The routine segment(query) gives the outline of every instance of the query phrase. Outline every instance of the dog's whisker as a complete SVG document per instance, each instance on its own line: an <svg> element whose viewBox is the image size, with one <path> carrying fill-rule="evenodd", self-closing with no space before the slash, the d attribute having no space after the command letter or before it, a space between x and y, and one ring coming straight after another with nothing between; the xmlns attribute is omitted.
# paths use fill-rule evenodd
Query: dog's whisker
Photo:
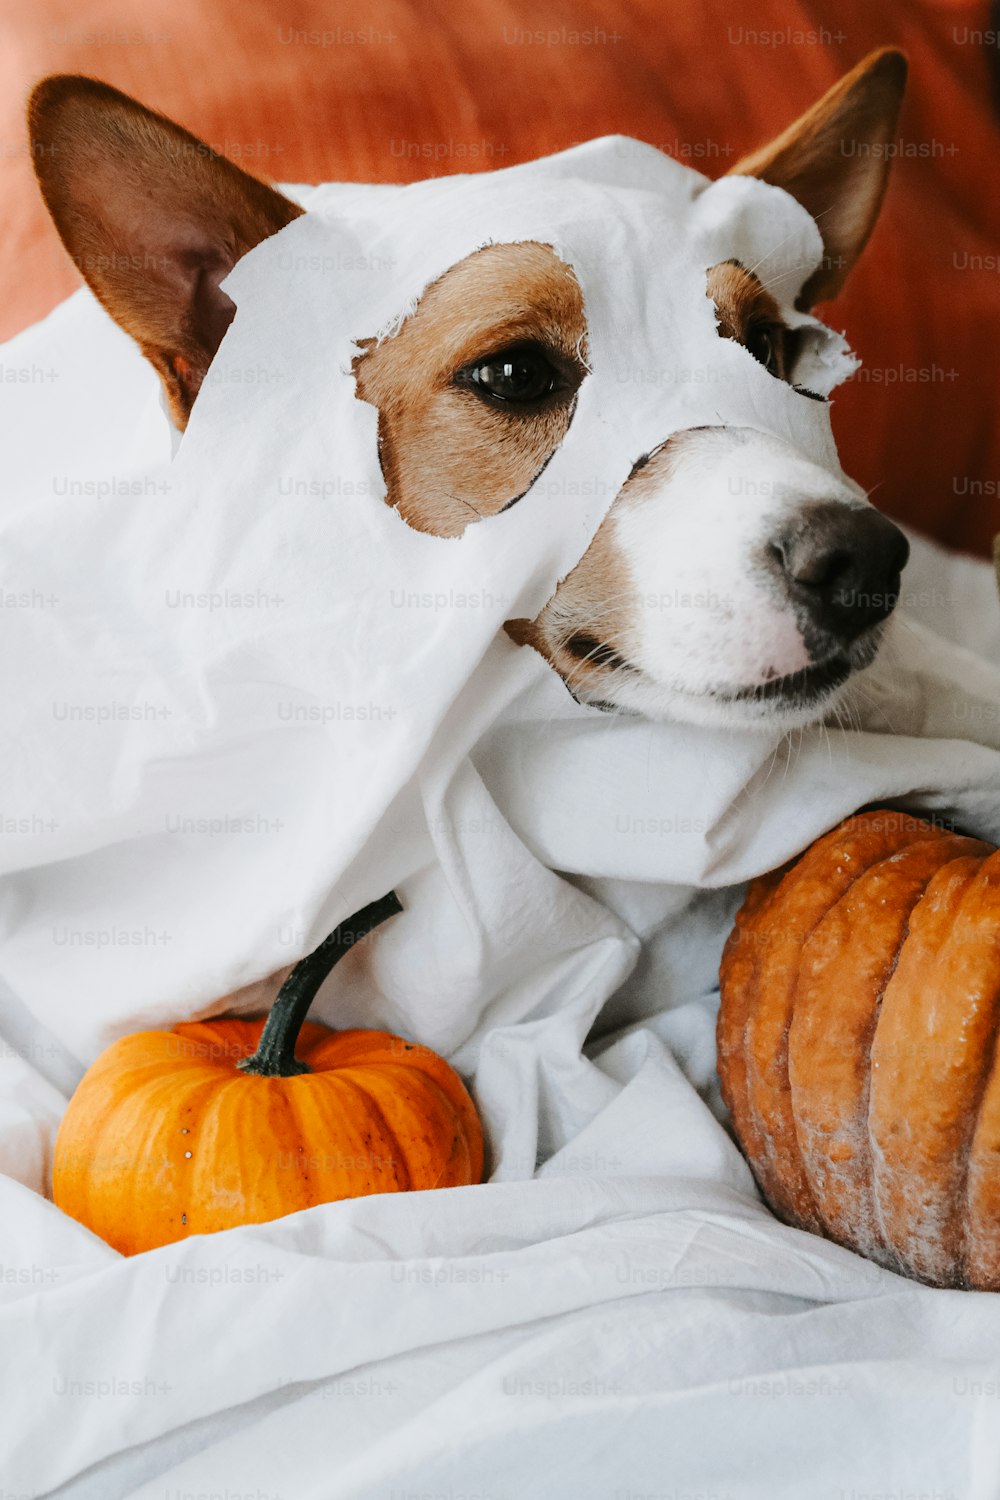
<svg viewBox="0 0 1000 1500"><path fill-rule="evenodd" d="M746 268L750 274L755 274L758 269L792 239L797 237L797 231L792 231L787 235L768 251L752 266ZM823 215L814 215L817 219ZM827 210L823 212L828 212L831 210Z"/></svg>

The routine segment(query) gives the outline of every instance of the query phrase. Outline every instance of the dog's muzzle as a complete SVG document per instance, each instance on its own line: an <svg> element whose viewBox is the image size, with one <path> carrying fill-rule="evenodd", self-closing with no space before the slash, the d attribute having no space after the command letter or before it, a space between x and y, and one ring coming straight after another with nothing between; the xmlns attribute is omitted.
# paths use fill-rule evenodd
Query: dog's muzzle
<svg viewBox="0 0 1000 1500"><path fill-rule="evenodd" d="M888 617L899 600L902 571L909 557L909 543L897 526L872 508L820 501L804 504L764 545L764 564L782 595L793 607L804 640L814 660L822 660L832 652L848 646Z"/></svg>

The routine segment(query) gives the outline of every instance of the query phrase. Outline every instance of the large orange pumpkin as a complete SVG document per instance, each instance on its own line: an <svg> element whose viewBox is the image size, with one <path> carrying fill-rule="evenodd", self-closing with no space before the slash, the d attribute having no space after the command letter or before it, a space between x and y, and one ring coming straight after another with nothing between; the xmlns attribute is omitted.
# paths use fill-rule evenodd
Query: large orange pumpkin
<svg viewBox="0 0 1000 1500"><path fill-rule="evenodd" d="M463 1185L482 1180L483 1136L474 1106L458 1075L434 1051L381 1031L337 1031L302 1021L313 996L332 966L353 942L401 907L392 894L342 925L289 975L268 1018L215 1020L138 1033L113 1042L88 1070L71 1100L56 1137L52 1192L55 1203L124 1254L138 1253L191 1235L272 1219L324 1202L373 1193Z"/></svg>
<svg viewBox="0 0 1000 1500"><path fill-rule="evenodd" d="M1000 1288L1000 1071L996 1060L1000 1012L1000 855L994 846L899 812L873 811L853 816L811 846L792 866L753 882L721 961L718 1054L722 1089L737 1135L766 1199L784 1220L834 1239L893 1269L939 1286Z"/></svg>

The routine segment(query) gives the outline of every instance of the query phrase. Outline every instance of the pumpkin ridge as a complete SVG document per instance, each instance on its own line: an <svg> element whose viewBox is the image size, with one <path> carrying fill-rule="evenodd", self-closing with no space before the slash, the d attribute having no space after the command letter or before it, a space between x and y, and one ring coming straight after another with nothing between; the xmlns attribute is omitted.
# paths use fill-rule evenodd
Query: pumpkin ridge
<svg viewBox="0 0 1000 1500"><path fill-rule="evenodd" d="M78 1221L92 1227L110 1242L113 1248L123 1253L128 1253L117 1236L111 1240L104 1228L104 1208L100 1189L105 1179L105 1169L118 1161L120 1154L120 1131L116 1112L108 1112L94 1128L92 1138L93 1154L85 1171L82 1165L74 1160L69 1167L72 1185L66 1207ZM132 1203L126 1203L124 1217L126 1222L130 1222ZM98 1185L95 1193L95 1161L100 1164ZM67 1169L60 1163L60 1176ZM123 1170L121 1174L123 1180L128 1175Z"/></svg>
<svg viewBox="0 0 1000 1500"><path fill-rule="evenodd" d="M299 1107L300 1101L308 1110L311 1104L314 1118L319 1118L323 1112L317 1099L310 1100L304 1091L290 1087L273 1090L282 1107L282 1122L280 1134L286 1154L302 1163L298 1176L303 1198L302 1208L311 1208L324 1201L316 1182L316 1172L311 1159L315 1151L315 1137L312 1137L314 1144L310 1145L311 1137Z"/></svg>
<svg viewBox="0 0 1000 1500"><path fill-rule="evenodd" d="M903 948L910 935L912 918L918 909L937 870L929 876L904 918L900 940L875 997L871 1022L864 1044L864 1109L866 1129L862 1136L868 1168L868 1177L871 1182L872 1139L870 1121L872 1072L872 1052L886 991L898 967ZM892 1269L898 1269L900 1262L890 1248L890 1241L883 1215L881 1200L872 1183L870 1201L882 1246L890 1260ZM960 835L954 835L955 844L950 836L947 841L952 848L964 848L979 841L969 840ZM936 840L926 840L907 848L921 848ZM897 856L889 854L881 863L888 863ZM958 854L949 856L944 863L948 862Z"/></svg>
<svg viewBox="0 0 1000 1500"><path fill-rule="evenodd" d="M169 1034L191 1044L191 1060L198 1058L197 1048L200 1044L211 1050L204 1061L217 1066L224 1066L231 1060L252 1050L263 1024L253 1016L236 1016L227 1018L214 1016L194 1021L180 1022L172 1027Z"/></svg>
<svg viewBox="0 0 1000 1500"><path fill-rule="evenodd" d="M727 1009L720 1004L716 1027L717 1050L727 1063L720 1071L721 1091L735 1130L756 1128L751 1111L749 1078L747 1062L748 1027L753 1013L759 982L761 947L755 944L751 952L744 982L740 983L740 946L752 942L756 932L755 922L772 905L785 874L797 864L797 859L792 865L752 881L724 949L720 965L720 999L723 985L731 981L735 992L743 1002L743 1015L732 1024L732 1006Z"/></svg>
<svg viewBox="0 0 1000 1500"><path fill-rule="evenodd" d="M65 1131L61 1122L53 1150L52 1189L53 1198L71 1217L101 1233L92 1209L93 1169L94 1160L104 1162L108 1157L106 1136L111 1137L115 1128L115 1113L108 1110L93 1120L95 1096L92 1091L81 1098L79 1111L83 1116L91 1149L84 1164L77 1148L67 1148Z"/></svg>
<svg viewBox="0 0 1000 1500"><path fill-rule="evenodd" d="M266 1196L261 1191L273 1166L260 1144L274 1135L272 1126L280 1093L270 1080L261 1080L260 1086L246 1083L235 1070L232 1076L216 1082L198 1121L201 1150L195 1150L190 1188L192 1197L205 1219L203 1232L212 1232L236 1222L261 1222L247 1217L233 1218L225 1196L236 1192L245 1199L266 1205L272 1201L274 1194ZM239 1143L239 1156L234 1158L231 1149L222 1154L235 1178L235 1185L228 1188L219 1173L218 1141ZM256 1175L249 1183L245 1175L248 1161L256 1164ZM285 1207L284 1212L294 1212L295 1208Z"/></svg>
<svg viewBox="0 0 1000 1500"><path fill-rule="evenodd" d="M873 1182L886 1230L906 1264L934 1285L957 1285L956 1271L946 1272L945 1265L956 1266L956 1256L948 1251L949 1234L961 1243L962 1228L955 1215L964 1176L949 1184L941 1155L942 1139L958 1137L947 1156L960 1170L971 1141L974 1118L965 1124L966 1109L949 1119L941 1115L941 1099L949 1097L948 1079L935 1075L933 1062L927 1083L933 1096L931 1111L921 1111L919 1098L913 1096L914 1079L920 1075L918 1052L916 1072L908 1069L906 1083L901 1082L900 1068L912 1051L912 1042L900 1043L900 1019L933 1022L938 1014L934 1001L946 1008L959 991L948 975L950 946L978 881L982 859L969 853L946 863L928 882L924 899L935 904L918 903L913 915L921 926L916 934L911 930L911 948L896 970L897 985L891 992L894 1003L887 1028L877 1033L872 1052L873 1061L881 1042L889 1067L885 1076L897 1103L887 1124L873 1098L870 1114L873 1152ZM918 1173L924 1196L919 1203L908 1204L905 1172ZM912 1122L903 1145L893 1120L904 1117ZM962 1058L963 1079L968 1076L969 1059ZM896 1220L907 1221L902 1240Z"/></svg>
<svg viewBox="0 0 1000 1500"><path fill-rule="evenodd" d="M122 1096L129 1095L153 1087L159 1080L169 1077L176 1077L177 1062L167 1057L151 1058L136 1066L127 1064L119 1070L115 1069L113 1074L116 1092ZM196 1069L185 1069L185 1076L196 1071L206 1078L210 1070L203 1065ZM96 1073L87 1083L102 1084L107 1075ZM217 1075L213 1070L210 1077L217 1079Z"/></svg>
<svg viewBox="0 0 1000 1500"><path fill-rule="evenodd" d="M411 1190L411 1175L406 1152L395 1128L391 1125L376 1096L350 1075L356 1072L366 1071L358 1064L328 1074L337 1083L363 1100L365 1108L373 1115L391 1150L390 1162L400 1191Z"/></svg>
<svg viewBox="0 0 1000 1500"><path fill-rule="evenodd" d="M994 993L989 1037L985 1046L983 1061L978 1074L972 1081L965 1138L958 1159L961 1174L951 1196L951 1205L959 1236L957 1263L963 1279L969 1257L968 1224L967 1215L953 1212L968 1200L974 1140L980 1112L996 1061L998 1038L1000 1034L1000 1011ZM985 862L970 881L962 895L953 921L953 932L964 909L979 893L979 885L985 870Z"/></svg>
<svg viewBox="0 0 1000 1500"><path fill-rule="evenodd" d="M794 1145L794 1162L788 1164L795 1179L796 1212L809 1227L818 1228L824 1222L806 1169L791 1104L788 1043L800 979L797 973L790 992L787 1015L779 1041L779 1049L772 1057L772 1065L777 1064L779 1091L788 1095L791 1130L783 1141L777 1139L773 1120L769 1129L766 1122L755 1117L760 1113L749 1090L750 1111L755 1118L755 1128L762 1138L764 1151L763 1165L767 1167L772 1196L786 1173L776 1165L779 1147ZM821 871L828 860L831 845L852 843L870 832L879 833L878 826L869 829L868 824L885 815L883 811L856 816L826 835L805 851L789 872L799 881L807 881L815 867ZM760 1012L759 1004L765 954L763 947L755 972L755 1004L749 1012L746 1025L747 1051L753 1052L750 1029ZM797 947L800 954L827 914L828 906L816 915L807 929L803 928L797 933ZM883 861L883 854L862 868L855 869L839 894L838 900L847 895L864 875ZM783 879L761 910L779 908ZM855 859L865 854L863 847L851 853ZM914 838L906 842L926 842L925 838ZM802 886L796 885L792 891L798 896Z"/></svg>
<svg viewBox="0 0 1000 1500"><path fill-rule="evenodd" d="M973 1159L975 1152L975 1143L980 1117L987 1094L1000 1060L1000 995L995 994L993 1001L994 1016L989 1056L982 1073L982 1083L975 1090L970 1111L971 1126L962 1155L963 1169L959 1188L955 1195L956 1203L965 1204L966 1212L958 1215L960 1234L959 1265L966 1284L975 1284L968 1281L973 1248L970 1244L970 1234L972 1227L971 1201Z"/></svg>
<svg viewBox="0 0 1000 1500"><path fill-rule="evenodd" d="M464 1137L464 1132L459 1129L456 1121L452 1142L452 1147L447 1157L443 1160L435 1180L427 1185L429 1189L438 1189L452 1168L455 1146L463 1147L466 1170L466 1176L471 1165L467 1142Z"/></svg>
<svg viewBox="0 0 1000 1500"><path fill-rule="evenodd" d="M969 1126L962 1155L962 1174L954 1197L955 1205L964 1205L967 1212L957 1214L960 1235L959 1264L964 1279L969 1269L970 1253L969 1235L971 1226L970 1201L971 1178L976 1137L984 1102L1000 1056L1000 982L994 986L992 998L992 1015L991 1034L984 1052L984 1063L971 1091L971 1104L968 1112ZM979 894L978 887L980 880L988 887L992 882L991 859L986 859L966 895Z"/></svg>
<svg viewBox="0 0 1000 1500"><path fill-rule="evenodd" d="M449 1096L436 1080L430 1079L431 1085L438 1093L446 1105L452 1120L452 1138L450 1150L442 1162L440 1169L434 1181L427 1186L432 1189L438 1189L445 1177L451 1175L454 1163L454 1154L456 1146L461 1148L465 1156L466 1175L472 1163L460 1116Z"/></svg>
<svg viewBox="0 0 1000 1500"><path fill-rule="evenodd" d="M448 1121L448 1127L451 1137L449 1150L433 1183L424 1185L429 1188L439 1187L443 1179L452 1174L454 1163L453 1155L456 1145L460 1145L465 1154L466 1169L471 1169L473 1159L470 1150L466 1131L465 1104L456 1100L440 1080L427 1071L420 1070L425 1090L429 1088L436 1096ZM410 1071L410 1065L399 1063L388 1065L395 1069ZM464 1085L458 1080L465 1097ZM435 1057L435 1062L440 1063L441 1059ZM481 1175L481 1162L479 1169Z"/></svg>
<svg viewBox="0 0 1000 1500"><path fill-rule="evenodd" d="M1000 1007L997 1003L998 991L995 986L992 998L990 1034L984 1049L983 1062L970 1090L971 1102L967 1115L968 1124L960 1158L961 1174L953 1195L953 1209L968 1202L974 1142L980 1113L996 1062L998 1045L1000 1038ZM969 1223L967 1214L955 1213L960 1238L958 1264L964 1278L969 1256ZM963 896L960 909L979 896L981 882L989 885L988 861L984 861Z"/></svg>
<svg viewBox="0 0 1000 1500"><path fill-rule="evenodd" d="M368 1124L359 1126L353 1118L355 1112L345 1100L345 1096L357 1097L357 1091L340 1086L345 1082L337 1069L312 1073L313 1087L288 1087L284 1094L293 1116L295 1131L301 1143L299 1160L307 1167L309 1207L333 1200L320 1188L324 1178L332 1173L355 1175L359 1172L367 1172L367 1187L337 1196L357 1196L364 1192L388 1191L377 1186L382 1160L375 1155L372 1140L372 1111L365 1100L362 1118L367 1117ZM318 1142L337 1141L341 1147L335 1160L321 1159L318 1163L313 1160ZM367 1144L367 1167L363 1163L362 1153L355 1154L359 1140ZM397 1166L397 1155L390 1155L389 1161L394 1173ZM397 1150L394 1136L390 1137L393 1151Z"/></svg>
<svg viewBox="0 0 1000 1500"><path fill-rule="evenodd" d="M173 1034L165 1030L149 1030L132 1036L120 1038L106 1049L87 1071L88 1087L108 1076L114 1076L117 1085L127 1087L126 1080L135 1078L135 1086L140 1086L143 1074L177 1068L178 1056L170 1057L165 1049ZM207 1060L198 1060L203 1067L211 1066Z"/></svg>
<svg viewBox="0 0 1000 1500"><path fill-rule="evenodd" d="M208 1077L186 1077L182 1099L168 1094L166 1110L162 1113L175 1123L178 1149L182 1154L172 1177L172 1202L166 1201L164 1195L158 1193L156 1203L157 1217L171 1224L176 1214L180 1221L179 1227L190 1233L203 1233L202 1225L192 1222L198 1213L196 1206L204 1202L199 1181L204 1174L202 1163L208 1153L203 1147L207 1120L211 1121L213 1107L225 1082L220 1080L219 1069L215 1068ZM183 1175L185 1162L190 1162L186 1182ZM170 1238L181 1237L169 1230Z"/></svg>
<svg viewBox="0 0 1000 1500"><path fill-rule="evenodd" d="M900 1270L899 1261L889 1248L890 1240L884 1218L880 1196L875 1189L872 1168L871 1104L872 1088L872 1052L886 991L898 967L903 948L910 934L912 916L926 893L926 884L905 918L900 939L887 972L880 985L874 1003L871 1022L864 1043L864 1062L863 1105L866 1128L862 1136L866 1162L866 1173L870 1187L869 1198L877 1233L887 1257L888 1268Z"/></svg>
<svg viewBox="0 0 1000 1500"><path fill-rule="evenodd" d="M168 1147L162 1143L164 1114L170 1112L177 1090L176 1077L164 1071L135 1083L106 1115L109 1130L100 1132L95 1141L95 1149L104 1165L89 1174L90 1185L99 1184L97 1196L102 1215L94 1218L89 1198L87 1223L123 1253L133 1254L133 1243L102 1223L108 1211L107 1198L108 1168L127 1155L131 1169L114 1173L112 1222L117 1219L128 1225L169 1217L163 1186L164 1176L169 1187L177 1172ZM203 1080L202 1088L216 1088L216 1080Z"/></svg>
<svg viewBox="0 0 1000 1500"><path fill-rule="evenodd" d="M272 1104L277 1105L281 1120L277 1132L272 1127L273 1114L268 1123L269 1133L277 1133L281 1141L287 1141L286 1151L290 1149L292 1156L308 1162L311 1152L309 1146L309 1132L305 1129L301 1111L298 1106L300 1098L308 1109L310 1101L304 1090L289 1087L271 1086ZM311 1208L323 1201L317 1189L315 1171L305 1170L298 1173L303 1197L302 1208ZM314 1114L320 1113L314 1099L312 1106ZM298 1076L311 1077L307 1074Z"/></svg>
<svg viewBox="0 0 1000 1500"><path fill-rule="evenodd" d="M994 1054L983 1094L979 1102L971 1144L965 1194L965 1211L969 1221L965 1236L963 1271L966 1284L981 1289L995 1290L1000 1282L1000 1211L998 1205L1000 1182L996 1165L1000 1151L1000 1131L997 1126L1000 1113L1000 1079L998 1075L998 1052L1000 1037L994 1036ZM990 868L985 890L993 893L992 913L989 900L985 901L987 912L996 919L997 882L993 879L993 866L1000 867L995 852L987 863ZM1000 1005L1000 983L992 996L995 1015ZM997 944L995 921L990 926L991 945Z"/></svg>
<svg viewBox="0 0 1000 1500"><path fill-rule="evenodd" d="M419 1089L422 1094L432 1093L439 1107L441 1119L450 1137L449 1147L433 1184L422 1182L416 1185L422 1190L438 1185L445 1176L451 1176L453 1168L453 1154L456 1143L462 1143L467 1153L467 1166L471 1168L473 1158L468 1149L464 1108L431 1073L410 1063L395 1062L381 1064L371 1069L360 1063L344 1071L370 1073L379 1084L383 1083L387 1074L396 1074L399 1082L405 1082L416 1088L416 1077L420 1080ZM411 1190L415 1186L408 1155L404 1159L407 1165L408 1186ZM425 1134L422 1139L429 1153L435 1153L435 1143ZM375 1097L363 1088L364 1095L378 1108L380 1117L383 1113ZM397 1097L400 1091L397 1086L389 1097ZM395 1127L387 1126L396 1140ZM423 1126L426 1131L428 1121L425 1114ZM434 1058L439 1064L442 1059Z"/></svg>
<svg viewBox="0 0 1000 1500"><path fill-rule="evenodd" d="M424 1185L425 1189L434 1189L439 1188L444 1178L450 1175L453 1167L453 1155L456 1145L461 1145L465 1152L467 1168L471 1166L471 1159L465 1134L463 1115L449 1093L436 1078L429 1073L421 1070L424 1087L433 1091L443 1108L443 1112L448 1119L451 1136L451 1146L443 1160L434 1181ZM389 1066L410 1072L410 1066L406 1064L390 1064Z"/></svg>
<svg viewBox="0 0 1000 1500"><path fill-rule="evenodd" d="M182 1226L190 1191L184 1175L190 1177L196 1157L197 1136L195 1126L200 1114L196 1106L189 1125L182 1125L186 1110L192 1108L192 1099L211 1098L219 1086L217 1071L206 1077L204 1066L191 1070L193 1077L185 1070L181 1082L167 1070L143 1081L133 1093L132 1105L141 1118L147 1116L150 1122L145 1160L146 1169L132 1175L130 1211L125 1217L127 1223L140 1223L145 1230L152 1219L163 1226L179 1219ZM155 1152L162 1164L160 1174L154 1175L148 1169ZM193 1165L185 1175L187 1152ZM126 1253L133 1253L136 1246L130 1245ZM119 1129L128 1122L119 1119Z"/></svg>
<svg viewBox="0 0 1000 1500"><path fill-rule="evenodd" d="M909 931L910 914L922 897L926 884L926 878L906 915L891 957L882 972L872 1009L859 1044L864 1049L861 1094L857 1104L857 1118L864 1121L865 1128L858 1131L858 1145L864 1161L857 1171L863 1182L870 1173L870 1141L867 1128L871 1086L870 1053L877 1025L883 995L897 964ZM860 873L820 918L802 945L803 960L808 952L811 938L819 936L822 927L843 912L843 920L849 922L850 901L858 896L858 886L867 881L875 883L886 866L898 865L902 857L934 847L943 841L933 838L918 840L901 850L889 851ZM789 1030L789 1083L792 1096L792 1118L794 1130L807 1175L812 1183L811 1159L812 1147L803 1134L811 1125L807 1120L807 1112L799 1097L803 1087L792 1078L791 1032L796 1020L809 1010L802 998L803 982L811 973L801 968L796 981ZM842 1243L842 1233L835 1228L837 1215L828 1211L830 1206L821 1190L819 1194L813 1190L813 1201L825 1234ZM872 1247L872 1253L888 1244L874 1194L870 1190L866 1195L880 1245Z"/></svg>

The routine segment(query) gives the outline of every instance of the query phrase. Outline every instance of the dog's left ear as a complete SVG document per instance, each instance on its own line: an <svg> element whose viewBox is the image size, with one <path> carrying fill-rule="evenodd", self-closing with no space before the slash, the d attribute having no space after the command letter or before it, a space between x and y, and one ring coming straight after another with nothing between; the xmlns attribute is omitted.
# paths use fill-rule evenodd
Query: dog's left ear
<svg viewBox="0 0 1000 1500"><path fill-rule="evenodd" d="M218 285L243 255L304 211L266 183L249 175L182 128L101 81L65 74L44 79L31 94L28 116L32 155L43 197L65 246L90 288L117 323L134 338L161 377L175 422L183 429L210 363L235 313L235 306Z"/></svg>
<svg viewBox="0 0 1000 1500"><path fill-rule="evenodd" d="M788 191L816 220L824 243L824 260L805 284L796 304L801 311L836 296L867 240L877 218L887 183L890 161L887 148L894 135L906 83L907 63L904 54L892 48L872 52L808 111L774 141L737 163L728 175L752 175Z"/></svg>

